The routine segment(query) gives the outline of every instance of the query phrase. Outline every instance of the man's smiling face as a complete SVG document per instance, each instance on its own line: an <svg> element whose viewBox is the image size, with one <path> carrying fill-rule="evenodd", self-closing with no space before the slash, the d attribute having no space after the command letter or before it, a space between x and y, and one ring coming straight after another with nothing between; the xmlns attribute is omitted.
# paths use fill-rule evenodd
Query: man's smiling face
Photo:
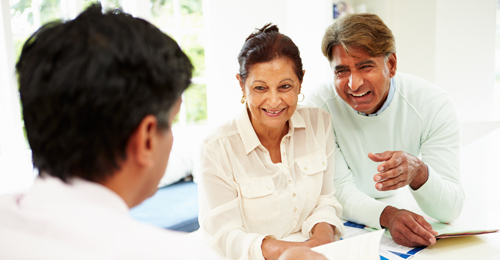
<svg viewBox="0 0 500 260"><path fill-rule="evenodd" d="M351 48L353 56L349 55L341 45L336 45L332 50L332 67L334 74L334 82L336 90L340 97L355 110L368 114L374 113L380 109L386 100L390 89L390 80L395 74L397 61L394 53L387 58L383 56L377 57L373 57L365 49L353 47Z"/></svg>

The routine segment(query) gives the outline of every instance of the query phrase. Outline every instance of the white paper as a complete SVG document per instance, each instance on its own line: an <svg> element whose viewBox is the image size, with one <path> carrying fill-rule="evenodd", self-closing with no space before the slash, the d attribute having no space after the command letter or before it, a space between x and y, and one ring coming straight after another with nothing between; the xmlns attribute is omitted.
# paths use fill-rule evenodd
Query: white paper
<svg viewBox="0 0 500 260"><path fill-rule="evenodd" d="M381 238L384 230L378 230L380 231L370 232L366 234L359 235L342 240L312 248L312 250L322 254L329 260L336 260L340 259L347 260L380 260L379 247Z"/></svg>

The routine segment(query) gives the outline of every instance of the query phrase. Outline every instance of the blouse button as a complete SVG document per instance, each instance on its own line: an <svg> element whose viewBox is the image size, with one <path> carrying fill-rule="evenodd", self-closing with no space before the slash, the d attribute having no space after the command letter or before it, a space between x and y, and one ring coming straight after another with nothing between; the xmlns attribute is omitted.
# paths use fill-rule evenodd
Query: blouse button
<svg viewBox="0 0 500 260"><path fill-rule="evenodd" d="M297 212L297 208L294 208L294 212Z"/></svg>
<svg viewBox="0 0 500 260"><path fill-rule="evenodd" d="M288 183L291 184L292 184L292 180L288 180Z"/></svg>
<svg viewBox="0 0 500 260"><path fill-rule="evenodd" d="M251 190L247 190L247 193L251 193Z"/></svg>
<svg viewBox="0 0 500 260"><path fill-rule="evenodd" d="M269 186L266 187L268 188L266 189L271 190L271 187Z"/></svg>
<svg viewBox="0 0 500 260"><path fill-rule="evenodd" d="M304 170L308 170L308 167L304 167Z"/></svg>
<svg viewBox="0 0 500 260"><path fill-rule="evenodd" d="M293 193L293 197L296 197L296 193Z"/></svg>

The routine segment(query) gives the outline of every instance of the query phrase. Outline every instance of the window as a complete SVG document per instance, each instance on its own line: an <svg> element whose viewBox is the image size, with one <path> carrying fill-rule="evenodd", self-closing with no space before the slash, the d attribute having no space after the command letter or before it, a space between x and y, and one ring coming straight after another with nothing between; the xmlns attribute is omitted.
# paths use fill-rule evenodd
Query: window
<svg viewBox="0 0 500 260"><path fill-rule="evenodd" d="M184 101L176 121L180 126L205 124L207 120L207 103L205 69L205 55L203 41L204 34L203 29L202 0L101 0L104 10L119 8L135 16L143 18L149 21L176 40L191 60L195 68L192 81L193 85L185 92L183 97ZM12 35L17 61L23 44L30 35L42 25L50 21L61 19L73 19L80 12L96 0L10 0Z"/></svg>
<svg viewBox="0 0 500 260"><path fill-rule="evenodd" d="M497 0L496 21L496 31L495 38L496 36L495 47L495 80L494 99L494 103L496 107L500 107L500 0L498 2Z"/></svg>

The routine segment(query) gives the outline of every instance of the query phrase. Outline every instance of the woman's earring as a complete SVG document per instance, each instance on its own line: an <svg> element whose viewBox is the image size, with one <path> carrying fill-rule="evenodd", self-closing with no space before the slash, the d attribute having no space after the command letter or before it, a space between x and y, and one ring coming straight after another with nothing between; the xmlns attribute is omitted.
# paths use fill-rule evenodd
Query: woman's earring
<svg viewBox="0 0 500 260"><path fill-rule="evenodd" d="M246 100L246 97L243 95L241 99L241 103L244 104Z"/></svg>
<svg viewBox="0 0 500 260"><path fill-rule="evenodd" d="M299 93L299 95L302 95L302 99L300 100L297 101L300 102L304 101L305 97L306 96L302 93Z"/></svg>

